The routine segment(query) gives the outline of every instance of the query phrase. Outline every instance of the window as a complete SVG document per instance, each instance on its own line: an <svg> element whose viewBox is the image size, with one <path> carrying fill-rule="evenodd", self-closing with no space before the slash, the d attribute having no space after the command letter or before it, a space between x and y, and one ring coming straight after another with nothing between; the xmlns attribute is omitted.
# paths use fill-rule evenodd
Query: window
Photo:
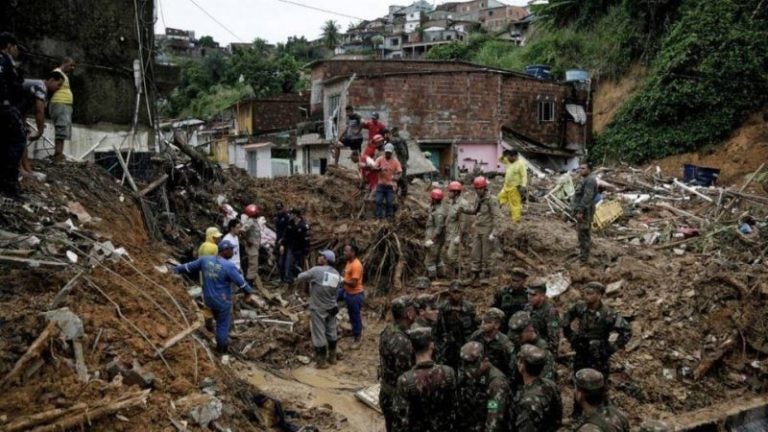
<svg viewBox="0 0 768 432"><path fill-rule="evenodd" d="M554 114L555 110L555 106L554 102L548 101L543 101L538 103L538 108L539 122L552 122L556 119Z"/></svg>
<svg viewBox="0 0 768 432"><path fill-rule="evenodd" d="M398 38L394 38L390 40L390 44L393 46L399 46L399 44L400 40Z"/></svg>

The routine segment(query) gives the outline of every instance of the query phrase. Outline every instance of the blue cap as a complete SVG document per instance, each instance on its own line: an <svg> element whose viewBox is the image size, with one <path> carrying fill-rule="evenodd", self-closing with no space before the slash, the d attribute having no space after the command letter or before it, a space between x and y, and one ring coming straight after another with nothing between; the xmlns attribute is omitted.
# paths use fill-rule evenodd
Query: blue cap
<svg viewBox="0 0 768 432"><path fill-rule="evenodd" d="M333 251L329 250L323 250L319 252L326 260L326 261L330 263L334 263L335 261L335 255Z"/></svg>
<svg viewBox="0 0 768 432"><path fill-rule="evenodd" d="M234 249L236 247L234 243L228 240L222 240L222 241L218 243L218 249L220 252L224 250L230 249Z"/></svg>

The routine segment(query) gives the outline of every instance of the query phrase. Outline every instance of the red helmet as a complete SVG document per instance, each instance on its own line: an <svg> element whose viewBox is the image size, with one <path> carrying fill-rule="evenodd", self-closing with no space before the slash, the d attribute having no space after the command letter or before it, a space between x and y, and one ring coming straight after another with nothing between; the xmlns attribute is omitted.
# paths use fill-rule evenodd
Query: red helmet
<svg viewBox="0 0 768 432"><path fill-rule="evenodd" d="M384 141L384 137L382 135L378 134L374 135L371 141L375 144L377 145L383 142Z"/></svg>
<svg viewBox="0 0 768 432"><path fill-rule="evenodd" d="M442 201L444 197L444 194L442 190L436 188L431 191L430 196L431 199L437 201Z"/></svg>
<svg viewBox="0 0 768 432"><path fill-rule="evenodd" d="M483 189L487 188L488 184L488 182L486 178L482 176L478 176L480 177L476 177L473 181L473 187L476 189Z"/></svg>
<svg viewBox="0 0 768 432"><path fill-rule="evenodd" d="M448 188L449 191L459 191L459 192L463 190L463 186L461 182L457 181L453 181L449 183Z"/></svg>
<svg viewBox="0 0 768 432"><path fill-rule="evenodd" d="M258 206L254 204L249 204L249 205L245 207L244 213L249 217L258 217L260 213L260 210Z"/></svg>

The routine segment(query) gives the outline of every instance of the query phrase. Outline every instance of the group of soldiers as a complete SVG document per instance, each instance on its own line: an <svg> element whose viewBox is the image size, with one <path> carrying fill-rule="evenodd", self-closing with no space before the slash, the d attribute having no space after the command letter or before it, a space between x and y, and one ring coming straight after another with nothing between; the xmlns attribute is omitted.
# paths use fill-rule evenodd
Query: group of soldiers
<svg viewBox="0 0 768 432"><path fill-rule="evenodd" d="M607 390L611 355L626 345L631 337L631 328L626 319L601 302L606 289L601 283L591 282L582 288L584 300L574 303L562 317L546 295L546 280L537 277L528 278L524 269L513 269L511 285L499 289L479 321L475 306L466 299L463 284L453 280L443 303L430 294L399 297L391 303L392 322L381 332L379 344L381 388L379 402L385 417L387 432L474 431L554 431L562 428L563 406L557 380L556 361L561 331L575 352L573 364L574 399L573 430L584 432L618 432L630 430L626 416L608 403ZM417 280L417 288L426 288L430 282L425 278Z"/></svg>

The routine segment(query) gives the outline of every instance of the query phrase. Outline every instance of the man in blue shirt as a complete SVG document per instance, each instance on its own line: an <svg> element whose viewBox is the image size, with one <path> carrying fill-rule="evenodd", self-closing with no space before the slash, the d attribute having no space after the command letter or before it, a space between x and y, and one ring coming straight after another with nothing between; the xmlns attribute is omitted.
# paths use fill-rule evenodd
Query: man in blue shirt
<svg viewBox="0 0 768 432"><path fill-rule="evenodd" d="M175 267L174 272L180 274L187 273L202 272L203 280L203 296L205 305L213 312L216 325L216 331L217 351L222 354L227 352L229 341L229 331L232 319L233 294L230 284L233 283L246 292L245 302L249 303L253 301L252 297L253 289L244 279L234 263L228 260L233 257L235 244L227 240L223 240L218 245L218 256L203 256L194 261Z"/></svg>

